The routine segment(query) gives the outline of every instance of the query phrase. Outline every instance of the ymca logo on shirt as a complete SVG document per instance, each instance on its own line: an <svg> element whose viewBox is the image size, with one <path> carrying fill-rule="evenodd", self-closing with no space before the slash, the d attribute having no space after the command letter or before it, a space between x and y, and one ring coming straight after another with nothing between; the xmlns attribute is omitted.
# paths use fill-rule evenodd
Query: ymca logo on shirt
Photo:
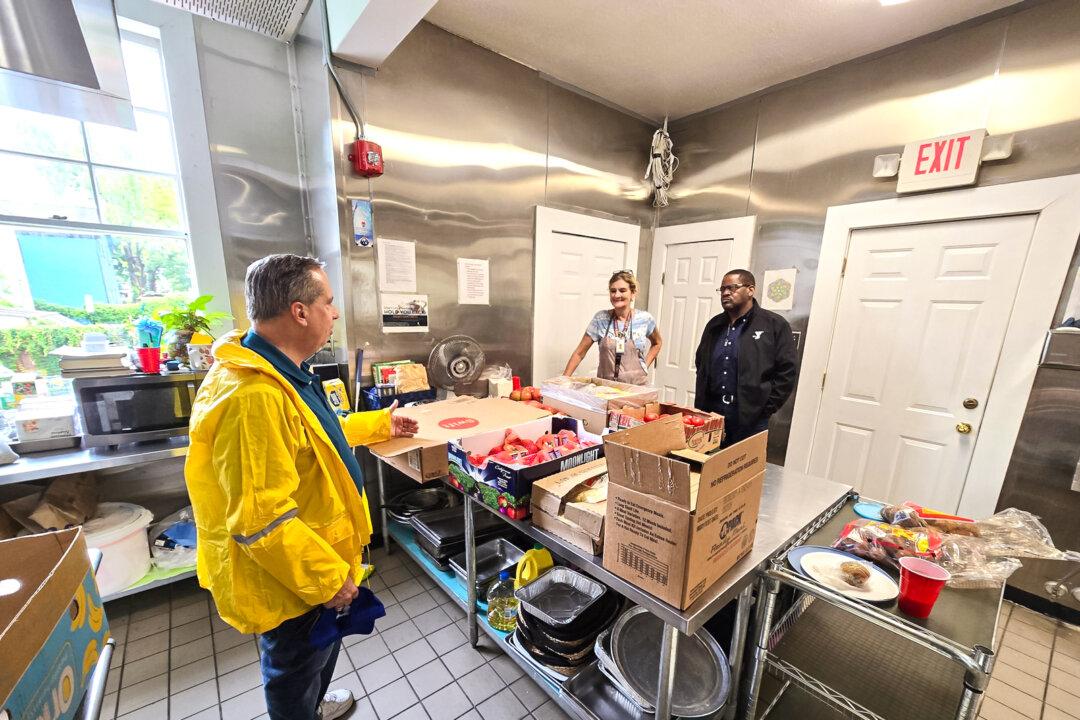
<svg viewBox="0 0 1080 720"><path fill-rule="evenodd" d="M758 340L762 335L765 331L755 331L753 337L754 340Z"/></svg>

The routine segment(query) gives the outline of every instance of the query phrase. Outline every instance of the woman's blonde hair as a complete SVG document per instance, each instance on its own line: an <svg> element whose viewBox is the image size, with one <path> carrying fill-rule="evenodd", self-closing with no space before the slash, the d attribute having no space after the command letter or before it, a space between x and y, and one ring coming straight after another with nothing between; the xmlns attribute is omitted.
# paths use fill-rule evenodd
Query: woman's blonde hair
<svg viewBox="0 0 1080 720"><path fill-rule="evenodd" d="M638 283L633 272L629 270L621 270L614 273L609 280L609 287L618 280L624 280L628 285L631 292L636 294L638 290Z"/></svg>

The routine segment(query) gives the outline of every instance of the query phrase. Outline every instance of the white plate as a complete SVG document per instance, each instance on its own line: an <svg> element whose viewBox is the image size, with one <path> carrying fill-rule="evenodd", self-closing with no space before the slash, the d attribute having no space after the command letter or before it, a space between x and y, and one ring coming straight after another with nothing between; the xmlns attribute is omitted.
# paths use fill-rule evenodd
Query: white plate
<svg viewBox="0 0 1080 720"><path fill-rule="evenodd" d="M874 602L884 602L895 599L899 592L898 585L886 574L868 562L858 561L870 570L870 577L862 587L854 587L843 580L840 565L852 558L833 552L807 553L801 560L802 569L814 580L850 598Z"/></svg>

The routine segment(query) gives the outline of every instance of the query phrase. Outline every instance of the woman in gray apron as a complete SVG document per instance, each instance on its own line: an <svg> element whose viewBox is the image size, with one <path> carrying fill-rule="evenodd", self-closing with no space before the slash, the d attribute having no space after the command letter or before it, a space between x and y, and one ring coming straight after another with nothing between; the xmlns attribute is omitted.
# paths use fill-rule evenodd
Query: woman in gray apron
<svg viewBox="0 0 1080 720"><path fill-rule="evenodd" d="M597 377L629 384L644 385L648 382L648 369L655 361L661 348L662 340L654 318L646 311L634 309L632 304L638 288L636 279L630 270L615 272L609 281L609 298L613 308L598 312L592 319L579 344L570 357L563 374L571 377L594 342L599 345L599 363Z"/></svg>

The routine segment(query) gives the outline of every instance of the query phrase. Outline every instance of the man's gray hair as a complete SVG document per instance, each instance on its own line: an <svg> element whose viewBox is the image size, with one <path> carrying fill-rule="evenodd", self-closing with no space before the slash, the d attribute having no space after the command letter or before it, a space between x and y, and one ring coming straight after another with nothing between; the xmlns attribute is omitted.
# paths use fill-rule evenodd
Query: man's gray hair
<svg viewBox="0 0 1080 720"><path fill-rule="evenodd" d="M322 288L311 271L323 268L325 264L317 258L290 254L274 254L255 261L247 267L245 282L245 295L248 317L253 322L269 320L289 311L293 302L312 303L319 298Z"/></svg>

